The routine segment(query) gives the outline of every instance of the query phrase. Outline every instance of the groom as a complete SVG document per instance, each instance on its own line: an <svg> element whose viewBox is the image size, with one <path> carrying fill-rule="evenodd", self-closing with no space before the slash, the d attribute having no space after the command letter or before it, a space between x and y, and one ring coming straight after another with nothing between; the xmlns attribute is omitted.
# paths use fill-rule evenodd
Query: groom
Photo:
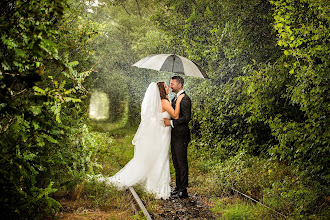
<svg viewBox="0 0 330 220"><path fill-rule="evenodd" d="M188 144L190 140L190 131L188 125L191 118L191 102L190 98L186 95L183 89L184 79L180 76L174 76L171 78L170 87L172 91L177 94L172 100L172 106L175 110L176 101L177 97L182 94L185 94L180 104L180 113L178 119L163 119L166 126L172 126L171 137L171 147L172 159L175 170L176 184L175 189L171 193L172 198L187 198L188 196L187 190L188 184L188 169L187 150Z"/></svg>

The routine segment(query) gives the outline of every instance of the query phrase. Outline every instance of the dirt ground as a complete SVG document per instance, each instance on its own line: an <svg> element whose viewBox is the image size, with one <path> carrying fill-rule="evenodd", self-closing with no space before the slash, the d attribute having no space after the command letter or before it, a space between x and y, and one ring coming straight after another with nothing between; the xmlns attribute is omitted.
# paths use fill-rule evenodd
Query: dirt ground
<svg viewBox="0 0 330 220"><path fill-rule="evenodd" d="M116 209L110 209L104 210L88 208L89 207L88 202L81 200L79 202L75 201L63 200L60 202L63 207L62 211L57 215L57 219L64 220L99 220L120 219L130 219L131 216L135 213L130 209L124 211Z"/></svg>
<svg viewBox="0 0 330 220"><path fill-rule="evenodd" d="M156 212L152 213L153 219L161 220L166 219L182 219L187 220L196 219L201 220L208 219L206 220L212 219L216 219L221 216L215 216L210 210L210 206L207 201L207 199L200 196L196 194L190 194L189 198L185 199L174 199L164 200L160 201L160 209Z"/></svg>

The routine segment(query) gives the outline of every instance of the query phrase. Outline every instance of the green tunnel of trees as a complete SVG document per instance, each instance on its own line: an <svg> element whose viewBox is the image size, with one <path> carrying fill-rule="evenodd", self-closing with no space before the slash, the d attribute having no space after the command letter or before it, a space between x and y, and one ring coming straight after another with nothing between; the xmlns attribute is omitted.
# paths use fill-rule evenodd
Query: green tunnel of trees
<svg viewBox="0 0 330 220"><path fill-rule="evenodd" d="M330 5L328 1L303 0L248 0L148 0L100 0L97 5L87 1L63 0L52 1L48 0L5 0L0 2L0 62L0 144L1 148L0 161L1 212L6 216L17 218L23 215L28 218L53 216L61 205L50 196L59 188L66 187L69 191L82 181L94 167L90 149L94 144L87 139L89 98L91 89L97 89L108 94L110 102L109 122L116 123L123 117L125 106L128 106L126 127L139 125L140 105L147 85L152 81L169 81L170 74L134 68L132 64L141 58L150 54L175 52L196 62L205 69L210 78L205 80L186 76L185 88L193 100L192 119L190 125L193 138L191 144L199 158L209 162L207 170L220 163L231 165L230 158L238 160L267 160L290 168L297 179L258 189L265 196L275 194L287 195L282 201L296 201L289 210L293 218L313 218L315 207L329 208L329 196L329 103ZM243 184L236 182L238 188L245 189ZM286 208L278 205L279 210L286 212Z"/></svg>

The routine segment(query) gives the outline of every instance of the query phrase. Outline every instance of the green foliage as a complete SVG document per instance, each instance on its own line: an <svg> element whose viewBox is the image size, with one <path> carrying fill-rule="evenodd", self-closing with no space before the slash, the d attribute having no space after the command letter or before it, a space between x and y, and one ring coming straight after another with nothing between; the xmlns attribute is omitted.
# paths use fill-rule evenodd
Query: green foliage
<svg viewBox="0 0 330 220"><path fill-rule="evenodd" d="M246 98L242 93L243 82L231 79L240 75L245 75L252 71L253 60L259 62L273 60L278 56L279 52L271 26L271 6L268 2L260 1L247 2L237 1L233 2L223 1L220 5L218 1L196 1L192 4L187 5L184 1L165 1L166 7L160 8L153 18L162 29L173 38L174 43L180 45L179 52L202 65L213 79L212 81L189 83L186 88L191 91L191 96L193 100L193 109L192 132L194 136L192 144L196 144L201 155L214 158L215 160L224 159L242 149L257 155L266 153L267 145L274 141L270 138L271 134L268 126L258 122L250 124L245 122L249 115L241 115L240 108Z"/></svg>
<svg viewBox="0 0 330 220"><path fill-rule="evenodd" d="M284 207L274 206L294 216L311 216L318 199L324 201L325 197L322 191L329 192L328 184L329 134L327 127L329 121L327 114L329 103L327 97L328 89L329 19L329 7L325 2L307 1L221 1L193 1L190 5L183 1L157 1L159 5L163 5L152 18L165 33L171 37L174 45L179 45L178 52L198 62L206 69L213 80L204 82L188 83L186 88L191 94L193 101L193 118L191 124L193 136L192 140L194 160L201 171L207 173L209 169L213 169L216 163L227 160L242 151L248 154L274 159L294 168L296 172L288 175L307 180L294 187L285 187L285 192L280 190L280 185L275 184L274 188L267 186L268 182L275 181L265 177L263 184L256 185L260 173L254 173L253 169L242 170L234 164L226 164L221 169L230 169L223 178L221 173L216 175L225 182L233 178L231 182L260 198L259 192L268 187L274 190L274 194L277 189L287 196L287 200L283 202L289 210ZM280 182L285 179L281 170L277 170ZM279 195L274 201L281 201ZM232 178L236 171L239 176ZM222 186L227 187L225 183L218 183ZM300 204L302 197L305 202Z"/></svg>
<svg viewBox="0 0 330 220"><path fill-rule="evenodd" d="M306 218L311 219L318 218L322 219L327 213L327 206L324 202L324 195L323 188L318 184L312 181L303 178L296 167L284 165L276 161L269 160L254 156L251 156L245 152L241 152L221 163L212 164L201 176L201 180L199 188L203 189L205 187L206 193L211 197L217 196L220 198L214 198L215 202L221 204L215 206L215 212L228 212L224 210L235 209L227 213L242 215L237 211L237 204L228 203L222 198L231 197L233 188L255 199L287 216L294 218ZM272 216L280 217L272 210L262 207L249 207L252 216L245 218L252 219L268 219ZM199 164L206 163L204 160L197 163Z"/></svg>
<svg viewBox="0 0 330 220"><path fill-rule="evenodd" d="M183 1L170 1L157 1L160 5L152 18L170 38L172 42L172 47L177 49L177 53L185 56L196 62L204 68L212 78L221 82L226 81L231 78L242 74L243 67L252 62L252 59L259 61L265 61L276 58L278 55L275 42L275 37L272 33L272 28L270 24L273 19L271 15L271 5L266 1L193 1L190 5Z"/></svg>
<svg viewBox="0 0 330 220"><path fill-rule="evenodd" d="M64 185L69 188L83 179L88 169L96 164L91 161L90 145L83 139L86 137L77 136L85 127L79 129L79 123L84 120L86 110L82 104L87 91L82 84L91 71L85 71L83 65L88 63L87 59L89 52L88 48L80 49L80 57L75 55L76 60L72 60L74 50L78 51L81 46L71 42L79 39L81 43L85 43L95 36L94 30L98 28L98 24L87 22L83 19L71 20L70 23L76 25L80 23L83 28L79 29L67 29L60 25L69 25L63 17L68 15L68 6L66 1L4 1L0 18L1 30L0 52L1 56L0 78L1 102L0 116L1 176L0 184L3 191L0 198L3 217L14 219L52 218L61 205L49 196L56 191L53 187L58 188Z"/></svg>
<svg viewBox="0 0 330 220"><path fill-rule="evenodd" d="M247 122L261 122L270 127L272 137L268 140L275 139L269 147L268 152L270 157L295 167L300 184L296 184L296 180L284 179L274 182L273 187L267 190L268 195L264 199L273 206L299 218L314 218L319 215L319 210L315 210L311 207L320 206L319 202L325 201L325 194L330 191L328 187L329 177L329 168L325 165L329 163L329 131L327 127L329 123L328 112L329 102L327 98L328 90L329 70L328 60L329 48L328 44L329 38L328 28L323 28L329 26L328 6L312 1L293 2L277 1L272 3L276 6L274 13L275 22L274 26L278 33L278 45L282 47L284 55L274 64L261 64L252 75L241 79L245 84L243 91L248 100L240 107L243 114L248 115Z"/></svg>
<svg viewBox="0 0 330 220"><path fill-rule="evenodd" d="M327 128L329 123L328 112L329 103L327 99L329 74L328 73L329 35L327 25L329 25L328 6L321 3L317 4L313 1L289 2L274 2L276 8L274 16L276 21L274 25L279 34L278 44L284 48L284 55L274 65L268 64L260 65L258 70L249 77L243 79L246 85L244 90L248 97L246 105L242 107L244 113L250 113L249 121L261 121L269 126L273 135L278 142L268 150L271 156L289 164L295 164L301 169L302 174L326 184L329 180L328 169L325 164L329 164L329 132ZM307 21L302 25L302 19Z"/></svg>
<svg viewBox="0 0 330 220"><path fill-rule="evenodd" d="M195 137L192 143L199 147L196 148L201 154L205 153L215 159L223 159L234 154L243 146L242 140L245 128L241 126L242 117L234 111L237 107L236 95L237 93L235 84L228 84L217 87L209 86L206 90L202 87L204 91L199 91L200 103L196 103L197 107L193 110L192 132ZM209 95L211 94L217 94L215 95Z"/></svg>
<svg viewBox="0 0 330 220"><path fill-rule="evenodd" d="M177 0L153 1L117 0L91 7L94 12L86 12L86 4L74 1L35 1L7 0L1 2L0 15L0 104L1 188L5 190L1 197L1 210L5 210L9 217L16 218L51 217L59 209L59 204L49 196L56 188L69 192L74 190L83 180L87 172L98 172L100 167L94 160L96 152L103 166L107 166L107 156L114 154L121 158L112 164L113 172L127 162L131 153L123 154L120 149L100 149L96 145L109 146L113 144L109 135L101 135L90 131L84 124L86 120L88 89L93 88L108 93L110 100L110 123L127 121L127 127L138 125L141 100L150 81L168 80L170 74L138 69L130 66L144 56L154 53L175 53L188 57L201 65L212 79L204 81L187 77L185 87L193 101L192 140L192 156L200 173L205 174L213 170L206 182L212 184L212 190L218 194L228 193L228 187L233 186L259 199L294 218L322 218L322 210L313 211L313 207L321 207L329 192L329 132L328 126L329 36L329 7L326 1L300 0L263 1L259 0L248 1L202 0L189 1ZM235 210L240 218L250 218ZM221 192L217 191L216 183L222 187ZM123 146L130 147L125 138ZM250 208L242 207L248 213Z"/></svg>

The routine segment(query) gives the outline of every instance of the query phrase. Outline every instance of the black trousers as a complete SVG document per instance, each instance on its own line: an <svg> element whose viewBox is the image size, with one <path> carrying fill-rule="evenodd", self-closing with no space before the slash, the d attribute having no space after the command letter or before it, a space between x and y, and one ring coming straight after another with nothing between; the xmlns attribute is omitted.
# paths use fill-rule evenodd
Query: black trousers
<svg viewBox="0 0 330 220"><path fill-rule="evenodd" d="M171 140L171 147L172 159L175 170L176 184L176 188L180 191L184 191L188 186L188 168L187 151L189 140L184 140L180 139L182 140Z"/></svg>

